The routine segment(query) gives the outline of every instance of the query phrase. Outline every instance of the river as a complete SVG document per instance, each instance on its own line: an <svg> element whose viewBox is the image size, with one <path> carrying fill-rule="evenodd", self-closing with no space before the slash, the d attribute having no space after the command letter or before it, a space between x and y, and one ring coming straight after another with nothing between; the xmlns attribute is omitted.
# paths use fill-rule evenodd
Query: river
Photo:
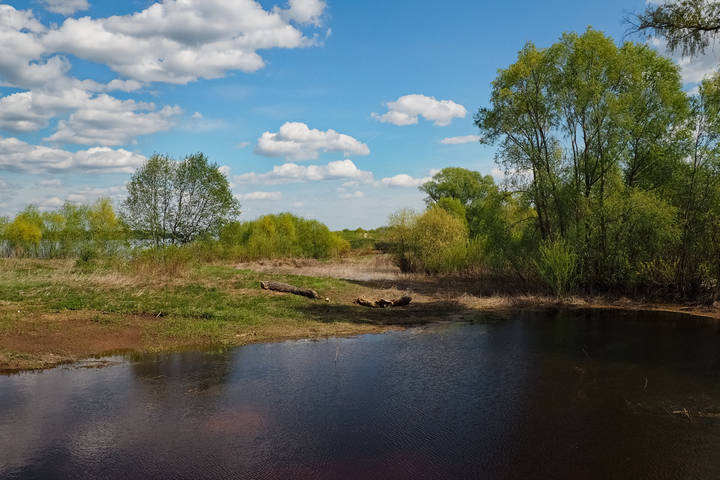
<svg viewBox="0 0 720 480"><path fill-rule="evenodd" d="M90 361L40 372L0 376L0 478L108 478L247 478L270 479L309 478L437 479L446 478L605 478L652 479L720 478L720 323L679 314L608 311L560 311L556 312L521 312L508 319L487 318L479 323L434 325L377 335L252 345L220 351L108 357L101 362Z"/></svg>

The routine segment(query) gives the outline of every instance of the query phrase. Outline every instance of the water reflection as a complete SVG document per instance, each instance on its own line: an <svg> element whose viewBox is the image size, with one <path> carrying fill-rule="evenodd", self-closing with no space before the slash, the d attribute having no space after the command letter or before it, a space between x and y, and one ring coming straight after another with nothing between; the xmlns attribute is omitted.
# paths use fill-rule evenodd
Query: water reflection
<svg viewBox="0 0 720 480"><path fill-rule="evenodd" d="M45 372L0 378L0 478L230 478L579 478L720 478L720 417L720 333L717 325L681 315L596 312L523 313L506 322L470 325L450 325L354 338L255 345L227 351L134 357L102 369L60 368Z"/></svg>

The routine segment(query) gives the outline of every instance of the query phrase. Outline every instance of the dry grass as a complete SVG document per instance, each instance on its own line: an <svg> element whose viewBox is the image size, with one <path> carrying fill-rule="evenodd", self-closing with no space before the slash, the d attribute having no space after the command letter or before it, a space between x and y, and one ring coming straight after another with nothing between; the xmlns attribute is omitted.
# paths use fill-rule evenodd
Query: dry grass
<svg viewBox="0 0 720 480"><path fill-rule="evenodd" d="M333 262L305 260L257 262L235 266L189 264L172 272L146 265L119 264L94 270L77 267L73 261L0 259L0 371L39 368L119 350L149 352L216 346L231 346L282 339L325 337L380 332L403 326L442 321L475 320L489 312L508 315L519 309L538 308L611 308L674 311L718 318L717 308L688 305L671 305L616 299L575 297L563 299L539 295L484 293L488 288L473 279L401 274L385 255L348 258ZM259 280L275 280L317 290L328 302L260 290ZM355 298L396 298L408 294L414 299L408 307L388 309L371 309L354 305Z"/></svg>

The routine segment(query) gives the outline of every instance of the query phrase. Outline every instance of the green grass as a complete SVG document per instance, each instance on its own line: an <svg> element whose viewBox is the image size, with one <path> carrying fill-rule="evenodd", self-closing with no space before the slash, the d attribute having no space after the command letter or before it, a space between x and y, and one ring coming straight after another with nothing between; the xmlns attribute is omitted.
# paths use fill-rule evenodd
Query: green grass
<svg viewBox="0 0 720 480"><path fill-rule="evenodd" d="M185 317L207 320L227 321L248 324L255 324L265 318L298 318L299 314L296 307L308 303L307 299L290 295L270 296L261 294L259 284L262 278L292 283L298 286L316 289L322 294L349 289L347 282L326 278L316 278L288 275L261 275L251 271L217 266L201 266L191 270L186 283L177 284L139 281L129 285L104 285L91 275L75 274L70 278L58 276L56 270L15 271L0 277L0 298L6 301L21 303L24 308L36 311L88 310L124 314ZM256 290L259 292L248 292L244 290Z"/></svg>
<svg viewBox="0 0 720 480"><path fill-rule="evenodd" d="M0 260L0 371L22 368L39 368L116 348L140 351L159 351L197 346L229 346L255 341L325 335L364 333L378 329L360 319L349 320L346 310L333 311L324 301L260 290L260 280L275 280L317 290L321 295L345 303L363 287L335 279L261 273L224 266L205 264L188 265L176 274L165 274L162 268L135 267L131 264L99 264L92 268L79 269L72 261Z"/></svg>

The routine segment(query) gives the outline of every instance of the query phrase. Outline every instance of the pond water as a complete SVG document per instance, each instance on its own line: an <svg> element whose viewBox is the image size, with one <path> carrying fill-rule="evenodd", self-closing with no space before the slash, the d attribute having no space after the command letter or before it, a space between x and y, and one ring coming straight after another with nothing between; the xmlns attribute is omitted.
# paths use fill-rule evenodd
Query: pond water
<svg viewBox="0 0 720 480"><path fill-rule="evenodd" d="M572 312L519 313L509 320L471 324L449 324L353 338L254 345L218 352L196 352L111 359L105 368L83 368L83 364L39 372L0 377L0 478L251 478L274 479L303 478L599 478L659 479L720 478L720 325L706 319L659 313L582 311Z"/></svg>

